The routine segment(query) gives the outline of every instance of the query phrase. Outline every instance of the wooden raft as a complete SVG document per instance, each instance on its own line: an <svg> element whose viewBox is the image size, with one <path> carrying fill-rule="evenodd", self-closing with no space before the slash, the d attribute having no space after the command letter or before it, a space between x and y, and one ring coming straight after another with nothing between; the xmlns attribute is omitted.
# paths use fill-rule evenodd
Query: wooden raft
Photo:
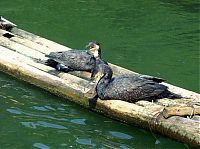
<svg viewBox="0 0 200 149"><path fill-rule="evenodd" d="M90 106L88 100L90 96L90 91L93 87L93 84L88 81L90 76L90 74L86 72L77 72L65 73L59 72L52 68L42 64L38 60L36 63L35 59L46 60L45 54L48 54L53 51L60 51L71 50L69 48L46 39L15 27L10 32L0 29L0 70L10 75L28 82L69 100L90 109L103 114L114 119L130 124L138 125L139 126L164 135L182 142L195 146L200 146L200 123L199 119L200 109L200 94L193 92L166 83L162 83L169 87L169 90L184 97L183 99L161 99L156 102L140 101L134 104L118 100L111 100L103 101L98 99L96 106ZM118 66L110 64L115 75L128 74L137 75L139 74Z"/></svg>

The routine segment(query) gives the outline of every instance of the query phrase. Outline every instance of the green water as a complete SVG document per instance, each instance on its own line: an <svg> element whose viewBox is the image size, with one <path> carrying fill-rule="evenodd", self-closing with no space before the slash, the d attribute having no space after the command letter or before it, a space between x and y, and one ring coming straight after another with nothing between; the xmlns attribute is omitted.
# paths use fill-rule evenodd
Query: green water
<svg viewBox="0 0 200 149"><path fill-rule="evenodd" d="M200 31L199 24L199 10L200 4L198 0L179 0L175 1L171 0L145 0L141 1L131 0L87 0L25 0L0 0L0 14L17 24L20 28L73 48L82 49L88 41L95 39L101 43L103 52L103 58L110 62L140 73L152 75L164 78L170 83L200 93L199 86L199 63L200 65L199 46ZM119 148L123 149L134 148L188 148L188 146L175 141L139 128L120 123L87 110L75 104L63 100L43 90L13 78L0 72L0 148L4 149L21 148L40 148L44 149L49 148Z"/></svg>

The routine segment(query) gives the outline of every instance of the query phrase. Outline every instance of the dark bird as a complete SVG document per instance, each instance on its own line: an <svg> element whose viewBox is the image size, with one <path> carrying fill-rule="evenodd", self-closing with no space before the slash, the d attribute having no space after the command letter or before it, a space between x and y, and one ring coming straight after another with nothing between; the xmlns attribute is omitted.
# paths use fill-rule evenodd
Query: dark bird
<svg viewBox="0 0 200 149"><path fill-rule="evenodd" d="M99 63L103 60L99 59L101 58L101 50L99 42L93 41L86 45L86 46L85 50L73 50L57 52L52 52L48 55L45 55L49 58L46 63L46 64L57 69L58 70L63 72L76 71L84 71L93 72L96 67L96 62L97 64Z"/></svg>
<svg viewBox="0 0 200 149"><path fill-rule="evenodd" d="M18 26L13 23L7 20L1 16L0 17L0 29L7 30L8 31L14 27L15 27Z"/></svg>
<svg viewBox="0 0 200 149"><path fill-rule="evenodd" d="M97 71L98 71L95 76L94 76L97 82L95 96L90 101L95 102L98 97L103 100L110 100L108 99L117 100L122 100L130 102L135 102L141 100L153 100L161 98L171 98L175 95L169 91L167 86L160 84L160 83L165 80L158 78L154 77L145 75L141 75L129 76L131 75L125 76L126 75L116 77L112 77L113 72L109 65L101 64L97 66Z"/></svg>

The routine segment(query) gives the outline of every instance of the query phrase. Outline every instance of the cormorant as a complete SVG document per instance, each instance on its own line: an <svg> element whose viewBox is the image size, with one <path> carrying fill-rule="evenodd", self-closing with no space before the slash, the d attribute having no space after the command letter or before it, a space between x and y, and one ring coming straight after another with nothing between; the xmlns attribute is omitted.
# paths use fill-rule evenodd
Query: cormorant
<svg viewBox="0 0 200 149"><path fill-rule="evenodd" d="M46 63L46 64L57 69L58 70L63 72L76 71L85 71L92 72L92 74L95 70L94 69L96 68L96 64L98 64L102 61L101 58L101 50L99 42L93 41L86 45L86 50L73 50L57 52L52 52L48 55L45 55L49 58Z"/></svg>
<svg viewBox="0 0 200 149"><path fill-rule="evenodd" d="M131 75L124 76L126 75L116 77L112 77L113 72L109 65L101 64L96 67L98 72L94 76L97 83L96 88L96 92L94 96L92 97L90 101L94 103L98 97L103 100L107 100L111 99L116 100L122 100L130 102L135 102L141 100L152 100L162 98L175 98L175 94L174 94L169 91L167 86L160 84L163 80L163 79L145 75L139 75L129 76ZM179 97L178 94L177 97Z"/></svg>

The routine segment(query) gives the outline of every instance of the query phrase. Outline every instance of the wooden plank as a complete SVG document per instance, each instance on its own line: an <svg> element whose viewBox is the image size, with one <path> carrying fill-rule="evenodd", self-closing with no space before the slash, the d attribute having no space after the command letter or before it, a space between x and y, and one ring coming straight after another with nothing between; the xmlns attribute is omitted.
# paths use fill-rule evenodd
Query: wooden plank
<svg viewBox="0 0 200 149"><path fill-rule="evenodd" d="M25 39L23 38L10 33L10 32L4 30L0 30L0 36L5 36L3 37L9 36L7 37L12 36L14 36L9 38L11 42L12 41L13 41L20 44L35 50L43 54L48 54L53 50L51 50L48 48L36 43L31 41L27 39Z"/></svg>
<svg viewBox="0 0 200 149"><path fill-rule="evenodd" d="M28 39L34 42L35 43L37 43L44 46L44 47L48 47L48 48L52 49L52 52L59 51L66 51L71 50L71 48L67 47L64 46L49 40L33 34L23 30L17 28L13 28L10 32L16 35L20 36L26 39ZM109 63L110 66L112 67L114 74L122 75L123 74L138 74L138 73L130 71L130 70L123 68L113 64Z"/></svg>
<svg viewBox="0 0 200 149"><path fill-rule="evenodd" d="M27 47L18 43L12 41L5 37L1 36L0 37L0 42L1 40L0 44L1 46L9 48L19 53L26 55L28 57L33 58L33 57L37 59L45 59L43 60L47 59L44 54L40 53L41 52L36 51L33 49Z"/></svg>
<svg viewBox="0 0 200 149"><path fill-rule="evenodd" d="M79 87L83 84L79 81L79 77L73 78L73 82L66 82L62 79L48 73L40 70L25 63L23 63L27 60L19 60L19 55L13 53L10 50L0 46L1 51L0 60L0 66L1 70L9 74L33 84L49 91L65 98L66 98L87 108L91 108L95 111L102 113L105 115L119 120L125 122L132 124L136 124L145 128L149 128L157 132L163 133L163 134L171 137L185 142L194 145L199 145L200 143L197 138L199 134L197 133L198 125L194 127L185 127L186 124L191 125L196 122L191 121L187 121L183 118L175 121L174 118L170 119L164 119L155 117L155 114L159 113L162 107L157 110L149 108L148 103L152 104L153 103L143 101L143 107L135 104L124 102L126 101L114 100L108 100L106 101L98 100L95 107L90 107L87 94L81 89ZM79 84L79 86L73 85L74 84ZM164 131L167 127L168 131ZM184 132L191 132L187 134ZM173 136L170 135L173 134Z"/></svg>
<svg viewBox="0 0 200 149"><path fill-rule="evenodd" d="M40 44L45 46L46 48L47 46L46 44L48 44L49 42L52 43L48 45L49 50L50 48L53 52L55 46L60 48L59 49L64 46L59 47L59 44L55 43L50 41L46 39L40 37L32 34L28 32L15 28L13 32L11 33L13 33L17 32L17 36L20 36L24 38L26 37L32 41L37 41L38 38L41 41ZM181 94L184 98L190 98L198 102L200 101L200 95L194 92L186 90L187 89L180 88L167 83L162 83L167 86L168 86L169 90L172 92L177 94ZM115 75L129 74L134 75L138 75L138 73L136 73L118 66L111 64L109 64L112 68ZM91 78L90 77L90 74L86 72L74 72L70 73L80 77L87 79ZM43 56L39 58L41 59L42 59L45 57ZM33 57L33 58L37 58L39 57L34 57L34 54ZM65 49L68 50L70 50L70 48ZM34 46L30 47L33 48L33 47ZM32 55L28 55L31 56L33 56ZM8 47L11 48L13 47ZM30 36L32 37L29 37Z"/></svg>
<svg viewBox="0 0 200 149"><path fill-rule="evenodd" d="M117 100L97 100L97 104L91 106L89 102L90 94L88 94L88 90L93 89L93 84L89 84L87 80L82 79L73 75L64 73L58 73L53 69L47 66L35 62L30 58L45 58L43 53L35 48L29 48L34 46L34 42L37 41L35 44L39 44L46 47L52 50L54 46L59 47L59 44L53 44L53 42L47 46L45 45L49 42L43 42L44 38L30 34L30 35L34 37L28 37L30 33L23 31L23 36L21 36L22 32L19 31L15 36L17 40L10 39L0 35L0 53L1 51L0 60L0 70L35 85L47 90L55 94L63 97L81 105L85 107L101 113L109 117L114 118L127 123L132 124L136 124L147 129L150 129L156 132L158 132L170 137L189 144L194 145L200 145L199 132L199 121L178 117L172 117L165 119L162 115L163 110L165 106L161 101L158 106L158 104L145 101L141 101L134 104L123 101ZM184 92L183 94L190 97L189 102L199 101L199 94L192 92L173 86L171 88L178 92ZM112 65L117 75L127 73L135 75L135 73L122 68L115 65ZM26 43L22 40L27 37L26 41L31 39L32 46L26 45L29 41ZM35 38L40 38L40 43L37 42L39 41ZM50 73L52 69L54 73ZM21 37L20 41L17 39ZM13 52L15 51L19 53Z"/></svg>
<svg viewBox="0 0 200 149"><path fill-rule="evenodd" d="M163 82L162 84L167 86L169 89L169 91L174 92L172 93L178 94L185 98L188 98L193 99L194 102L200 102L200 94L196 93L192 91L187 90L173 85Z"/></svg>
<svg viewBox="0 0 200 149"><path fill-rule="evenodd" d="M12 33L22 37L30 40L36 43L38 43L44 46L56 51L59 50L71 50L70 48L66 47L63 46L54 42L48 40L39 36L33 34L23 30L19 29L15 27L15 28L12 29L11 32ZM176 94L180 94L185 98L191 98L197 101L198 102L200 102L200 94L184 89L167 83L162 83L165 85L169 88L170 91ZM118 66L113 64L109 63L113 71L114 75L121 75L125 74L138 75L138 73L134 72L124 68ZM89 78L89 76L87 77L85 77L89 74L84 75L84 78ZM83 75L80 72L79 76Z"/></svg>
<svg viewBox="0 0 200 149"><path fill-rule="evenodd" d="M184 98L190 98L196 101L196 102L200 101L200 95L196 93L180 88L169 84L167 83L162 83L167 86L168 86L170 91L177 94L181 94ZM116 75L127 74L138 75L138 74L131 71L117 66L112 64L110 64L115 74ZM90 74L86 72L74 72L70 73L80 77L87 79L88 79L90 78ZM13 45L13 43L11 41L7 40L5 41L4 39L4 45L5 47L5 42L7 47L14 50L18 46ZM34 35L31 34L32 37L33 35L33 39L40 38L41 41L45 41L43 42L40 43L48 43L49 41L49 40L42 38L38 36ZM31 52L28 56L30 57L43 59L44 58L46 57L42 56L38 56L32 55ZM21 32L23 33L19 32L18 34L23 36L20 37L22 37L24 36L24 34L29 35L29 33L25 31ZM34 42L28 46L31 47L29 48L34 49ZM49 48L53 48L54 47L50 46L46 49L49 49L49 51L50 52L54 50ZM23 38L21 43L23 44L27 42L23 42L23 40L28 40ZM17 39L16 42L20 41ZM21 52L24 54L22 50ZM56 45L58 46L57 42ZM9 39L12 40L12 39L13 38ZM47 46L45 45L44 45L45 47ZM25 37L27 37L26 35ZM16 38L18 37L14 37ZM37 44L36 42L35 44ZM18 52L20 52L19 50Z"/></svg>
<svg viewBox="0 0 200 149"><path fill-rule="evenodd" d="M174 107L168 107L164 108L163 112L163 116L166 118L168 118L172 116L188 116L192 117L194 115L200 115L200 106L192 105L190 106L182 106L176 107L178 106Z"/></svg>
<svg viewBox="0 0 200 149"><path fill-rule="evenodd" d="M168 107L182 106L186 106L191 105L194 103L197 103L195 102L197 101L192 98L188 98L174 99L163 98L163 99L158 100L156 103L163 106Z"/></svg>
<svg viewBox="0 0 200 149"><path fill-rule="evenodd" d="M26 39L28 39L36 43L48 48L51 47L51 49L54 49L54 51L64 51L71 50L71 49L65 46L61 45L57 43L46 39L39 36L35 35L31 33L15 27L11 30L11 34L12 33L16 35L20 36Z"/></svg>
<svg viewBox="0 0 200 149"><path fill-rule="evenodd" d="M56 71L51 67L38 63L35 62L31 59L19 53L17 53L11 50L4 47L0 46L0 50L1 56L7 58L9 60L15 60L21 63L23 63L40 70L58 77L65 80L66 83L71 84L72 88L74 86L79 86L79 90L81 90L85 92L90 90L91 88L91 86L89 85L93 83L83 79L67 73L64 73ZM90 88L86 88L89 87L90 87Z"/></svg>

